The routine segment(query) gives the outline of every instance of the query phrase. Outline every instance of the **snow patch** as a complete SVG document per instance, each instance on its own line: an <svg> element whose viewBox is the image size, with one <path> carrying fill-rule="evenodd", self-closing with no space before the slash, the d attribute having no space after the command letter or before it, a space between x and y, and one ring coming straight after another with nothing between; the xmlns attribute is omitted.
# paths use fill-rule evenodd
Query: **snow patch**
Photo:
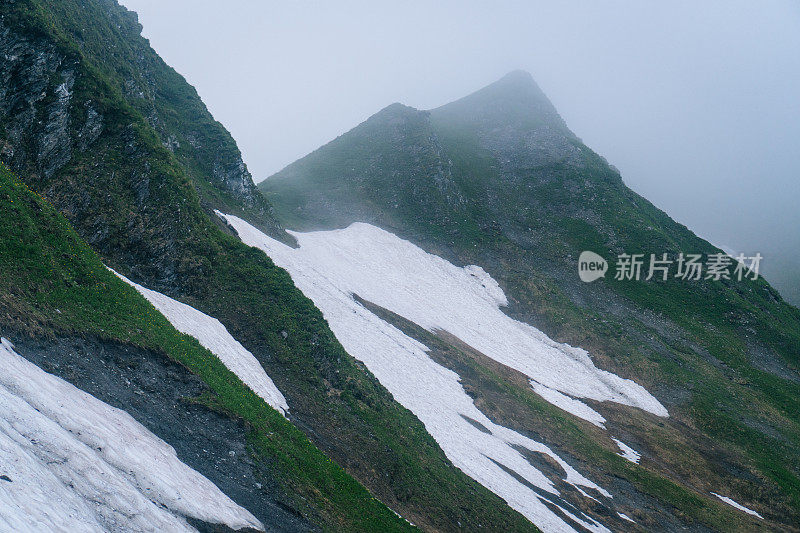
<svg viewBox="0 0 800 533"><path fill-rule="evenodd" d="M290 232L298 241L299 249L285 248L237 217L220 214L233 225L245 243L259 247L286 264L317 265L322 272L320 276L335 286L391 311L430 331L444 330L485 355L528 376L534 389L547 400L575 415L598 425L604 422L603 417L577 398L615 402L640 408L659 416L669 416L664 406L644 388L632 381L595 367L586 350L553 341L538 329L508 317L499 308L507 304L506 297L496 281L479 266L457 267L380 228L364 223L354 223L346 229L305 233Z"/></svg>
<svg viewBox="0 0 800 533"><path fill-rule="evenodd" d="M133 287L149 301L157 310L163 314L178 331L196 338L200 344L217 356L224 365L241 379L244 384L284 416L289 409L287 401L255 357L230 335L226 328L216 319L192 307L160 293L146 288L133 282L115 271L109 269L121 279Z"/></svg>
<svg viewBox="0 0 800 533"><path fill-rule="evenodd" d="M4 338L0 340L0 448L0 473L12 481L0 480L0 531L59 531L67 527L71 531L195 531L183 517L191 517L213 524L224 524L233 529L252 528L263 530L263 526L254 516L227 497L209 480L180 461L172 447L151 433L124 411L110 406L55 376L49 374L16 353L12 344Z"/></svg>
<svg viewBox="0 0 800 533"><path fill-rule="evenodd" d="M627 445L621 441L617 439L612 437L612 439L617 445L621 451L618 455L634 463L638 464L640 460L641 455L632 448Z"/></svg>
<svg viewBox="0 0 800 533"><path fill-rule="evenodd" d="M570 397L560 391L545 386L530 379L531 386L535 392L547 401L552 404L599 427L604 427L605 420L602 415L581 401Z"/></svg>
<svg viewBox="0 0 800 533"><path fill-rule="evenodd" d="M476 407L461 385L458 374L434 362L427 354L427 347L375 315L354 299L354 293L429 328L445 329L474 346L478 343L486 352L488 341L479 341L475 336L487 334L491 329L477 323L499 319L494 315L505 298L498 285L479 267L457 268L379 229L361 223L346 230L296 235L301 247L294 249L268 237L236 216L221 215L235 228L244 242L264 250L276 264L289 272L298 288L317 305L345 350L365 365L399 402L418 417L454 465L495 493L544 531L573 531L572 527L548 506L534 488L556 496L560 495L553 483L515 448L519 447L548 456L563 468L566 482L586 494L581 487L594 490L608 498L609 493L583 476L546 446L505 427L495 424ZM577 516L566 506L559 506L561 512L589 531L609 531L603 526L585 515ZM529 340L519 361L535 357L540 345ZM477 331L471 334L454 323L459 320L472 321ZM520 349L520 336L510 340L504 350ZM550 364L557 364L555 348L549 347ZM444 315L441 321L433 320L436 312ZM416 312L414 306L435 308ZM486 431L470 423L470 419L481 425ZM493 334L494 343L504 341Z"/></svg>
<svg viewBox="0 0 800 533"><path fill-rule="evenodd" d="M618 516L622 519L629 522L634 523L635 523L635 521L625 514L620 512L617 512Z"/></svg>
<svg viewBox="0 0 800 533"><path fill-rule="evenodd" d="M748 508L736 502L728 497L722 496L714 492L710 493L715 496L727 504L744 512L748 514L756 517L763 520L763 518L760 514L755 511Z"/></svg>

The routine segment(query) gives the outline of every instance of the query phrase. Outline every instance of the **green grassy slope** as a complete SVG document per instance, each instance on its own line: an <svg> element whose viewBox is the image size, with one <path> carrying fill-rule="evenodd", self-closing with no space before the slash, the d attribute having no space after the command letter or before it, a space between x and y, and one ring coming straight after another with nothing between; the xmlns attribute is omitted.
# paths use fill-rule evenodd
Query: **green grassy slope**
<svg viewBox="0 0 800 533"><path fill-rule="evenodd" d="M289 402L293 422L324 452L386 504L418 525L442 531L482 524L500 529L534 529L526 520L485 489L453 467L416 417L399 405L362 365L343 351L318 310L294 286L288 274L277 267L261 252L243 245L208 211L208 207L232 208L258 225L276 227L267 210L260 212L209 177L205 159L219 142L204 152L171 150L162 136L173 131L191 140L198 129L205 140L223 135L194 100L194 91L159 61L146 62L149 75L141 79L135 51L145 46L137 25L126 11L111 0L25 0L0 5L3 44L16 50L0 60L0 68L9 73L0 100L0 155L25 183L48 199L111 267L140 283L179 299L220 320L234 336L259 359ZM143 104L133 89L146 78L149 90L162 95ZM89 142L84 132L91 131L91 109L100 116L101 132ZM150 104L174 117L154 119L147 109ZM181 94L193 101L177 110ZM224 199L213 203L216 194Z"/></svg>
<svg viewBox="0 0 800 533"><path fill-rule="evenodd" d="M413 529L369 494L367 490L321 452L296 428L251 391L211 353L191 337L180 333L137 292L106 269L99 258L78 236L63 217L50 205L18 181L5 166L0 164L0 270L0 306L3 310L0 321L4 336L11 332L41 336L74 335L91 336L153 350L184 365L210 386L215 396L204 399L210 406L244 420L249 428L249 438L258 458L277 469L289 490L321 526L331 531L352 530L403 531Z"/></svg>
<svg viewBox="0 0 800 533"><path fill-rule="evenodd" d="M705 498L717 487L728 489L732 496L785 526L800 522L800 321L800 311L784 302L765 281L614 281L613 261L618 253L714 253L718 251L626 187L618 173L574 136L527 74L514 73L494 85L452 104L427 112L393 106L261 183L260 188L288 227L302 229L340 228L358 220L375 223L459 264L481 264L501 285L510 299L509 314L538 326L555 339L587 348L599 366L643 384L667 405L672 417L663 422L640 420L638 427L608 405L598 405L613 427L628 432L653 460L645 466L659 478L668 478ZM587 285L577 280L577 255L588 248L612 260L612 272L603 280ZM430 194L424 203L414 201L406 191L447 190L448 195ZM442 175L430 169L447 169Z"/></svg>

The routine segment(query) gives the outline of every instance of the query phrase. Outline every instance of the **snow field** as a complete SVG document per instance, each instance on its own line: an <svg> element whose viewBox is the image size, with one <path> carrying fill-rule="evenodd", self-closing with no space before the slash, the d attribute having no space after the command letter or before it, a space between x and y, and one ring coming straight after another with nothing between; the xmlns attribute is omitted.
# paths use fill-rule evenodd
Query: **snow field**
<svg viewBox="0 0 800 533"><path fill-rule="evenodd" d="M590 498L584 489L592 489L607 497L612 495L576 471L547 446L494 423L479 410L465 392L456 373L434 362L427 354L428 348L369 311L353 298L354 293L430 329L444 329L471 345L488 345L470 336L489 333L490 327L461 328L455 321L499 320L494 314L505 298L496 283L478 267L457 268L381 230L365 224L356 224L345 230L295 235L301 247L294 249L268 237L236 216L219 214L233 226L246 244L258 247L289 272L298 288L316 304L346 351L365 365L399 402L418 417L454 465L498 495L544 531L574 531L563 515L591 531L608 531L603 525L584 515L577 516L569 506L556 504L562 514L552 511L538 491L556 496L560 494L550 479L528 461L515 447L519 447L551 457L563 470L563 479ZM637 385L594 369L585 353L557 348L533 334L527 338L529 357L535 357L538 349L545 351L544 360L554 364L558 353L574 376L578 369L594 378L604 392L610 394L611 385L622 388L625 394L615 393L614 398L654 408L653 399ZM499 325L502 333L526 329ZM520 356L515 356L520 366L534 367ZM554 376L547 375L541 379L555 384ZM430 307L435 310L414 310L415 306ZM518 346L513 342L504 344L508 350ZM475 420L484 430L466 420Z"/></svg>
<svg viewBox="0 0 800 533"><path fill-rule="evenodd" d="M430 331L444 330L485 355L528 376L535 391L549 402L601 427L605 418L577 398L615 402L639 408L659 416L668 416L667 411L657 399L636 383L595 367L585 350L553 341L534 327L512 319L503 313L499 307L507 304L507 299L496 281L479 266L457 267L382 229L363 223L356 223L343 230L302 233L290 232L298 241L301 248L284 250L272 243L266 245L268 254L293 255L295 263L324 267L324 277L335 285L399 315ZM264 243L256 228L242 228L241 237L247 244ZM225 217L238 229L243 221Z"/></svg>
<svg viewBox="0 0 800 533"><path fill-rule="evenodd" d="M16 353L10 342L3 338L0 342L0 449L0 473L11 480L0 480L0 531L195 531L183 517L192 517L209 523L224 524L233 529L251 528L264 529L259 521L225 495L209 480L180 461L172 447L151 433L124 411L110 406L55 376L45 372Z"/></svg>

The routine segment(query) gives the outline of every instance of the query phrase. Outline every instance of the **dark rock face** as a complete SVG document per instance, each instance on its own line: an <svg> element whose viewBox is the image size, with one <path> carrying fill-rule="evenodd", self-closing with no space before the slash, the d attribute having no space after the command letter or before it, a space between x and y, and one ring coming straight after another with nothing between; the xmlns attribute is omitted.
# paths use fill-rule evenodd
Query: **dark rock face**
<svg viewBox="0 0 800 533"><path fill-rule="evenodd" d="M249 204L253 206L254 198L256 193L252 178L241 157L237 157L230 161L226 161L221 158L214 160L212 174L218 182L224 184L225 188L239 196Z"/></svg>
<svg viewBox="0 0 800 533"><path fill-rule="evenodd" d="M102 117L95 109L91 101L85 104L86 112L86 119L83 126L78 134L78 146L81 151L85 151L95 142L102 132L103 128L103 122Z"/></svg>
<svg viewBox="0 0 800 533"><path fill-rule="evenodd" d="M0 160L16 169L31 168L47 181L70 161L76 148L85 152L97 139L103 131L103 119L90 100L78 103L84 107L83 118L76 121L72 114L77 106L74 100L74 88L76 80L76 63L44 40L30 40L14 32L0 18L0 79L5 80L0 86L0 112L4 132Z"/></svg>
<svg viewBox="0 0 800 533"><path fill-rule="evenodd" d="M92 65L93 73L87 74L88 58L97 55L98 42L76 38L85 55L79 56L50 42L47 38L24 32L0 18L0 117L3 127L0 131L0 159L19 173L36 173L44 186L81 153L85 154L109 129L108 120L103 115L103 106L94 101L93 89L77 91L78 86L92 86L97 71L109 74L104 81L120 85L104 89L118 90L128 105L140 113L159 136L162 144L176 156L195 185L206 208L244 209L243 214L269 233L277 234L280 229L272 214L270 205L259 193L235 143L223 126L214 120L192 87L160 59L140 35L141 29L135 15L113 2L104 1L97 3L117 25L120 34L99 45L114 50L116 63L110 61ZM134 194L140 206L148 201L146 173L148 168L133 181ZM128 156L136 147L127 137Z"/></svg>
<svg viewBox="0 0 800 533"><path fill-rule="evenodd" d="M46 121L41 134L38 139L38 154L37 159L38 165L46 179L52 177L54 173L66 164L71 157L72 146L73 142L70 133L70 119L69 114L74 82L74 72L70 70L62 72L62 81L54 90L55 99L45 110L44 116Z"/></svg>
<svg viewBox="0 0 800 533"><path fill-rule="evenodd" d="M192 88L181 77L164 64L139 35L141 26L113 1L99 3L112 16L118 16L120 33L130 32L140 70L116 66L125 74L118 94L112 86L113 76L100 77L98 70L111 68L111 64L89 65L90 43L78 41L87 53L84 57L34 32L27 31L0 18L0 159L58 208L94 248L130 268L131 275L153 287L175 295L186 290L178 285L182 269L197 268L198 263L185 260L185 246L198 219L186 204L189 191L175 189L174 173L183 171L201 193L201 204L207 212L215 207L244 216L266 231L279 232L269 205L258 192L235 144L221 125L214 121ZM180 161L168 161L164 154L156 154L135 113L139 111ZM131 44L122 42L99 43L122 53ZM188 107L176 108L175 102L189 102ZM120 92L128 98L128 102L119 101ZM202 195L211 190L208 200Z"/></svg>
<svg viewBox="0 0 800 533"><path fill-rule="evenodd" d="M72 66L67 64L64 55L57 52L55 47L42 42L31 42L10 30L0 18L0 79L7 80L0 85L0 111L5 137L0 158L14 169L33 164L37 172L49 178L70 160L72 148L71 126L69 113L75 76Z"/></svg>
<svg viewBox="0 0 800 533"><path fill-rule="evenodd" d="M270 471L254 463L248 450L247 429L241 422L211 410L194 400L210 390L203 382L184 368L160 355L144 350L96 339L60 338L55 341L34 341L24 337L13 340L18 353L48 372L58 376L108 404L126 411L149 430L173 447L182 461L215 483L223 492L252 513L267 526L267 531L299 532L316 530L301 515ZM194 522L203 531L222 531L216 526Z"/></svg>

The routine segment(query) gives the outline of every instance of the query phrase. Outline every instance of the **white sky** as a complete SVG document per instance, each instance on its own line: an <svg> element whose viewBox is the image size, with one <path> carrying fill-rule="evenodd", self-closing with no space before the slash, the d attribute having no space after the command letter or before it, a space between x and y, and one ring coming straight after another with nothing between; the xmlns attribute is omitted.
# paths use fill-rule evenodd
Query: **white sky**
<svg viewBox="0 0 800 533"><path fill-rule="evenodd" d="M424 2L260 0L121 0L140 15L145 34L165 60L194 84L216 118L233 133L257 182L347 130L395 100L422 109L438 106L480 88L518 67L530 71L576 134L620 169L627 184L704 237L733 249L764 252L766 268L770 257L792 258L800 277L800 1L674 1L670 2L443 0Z"/></svg>

